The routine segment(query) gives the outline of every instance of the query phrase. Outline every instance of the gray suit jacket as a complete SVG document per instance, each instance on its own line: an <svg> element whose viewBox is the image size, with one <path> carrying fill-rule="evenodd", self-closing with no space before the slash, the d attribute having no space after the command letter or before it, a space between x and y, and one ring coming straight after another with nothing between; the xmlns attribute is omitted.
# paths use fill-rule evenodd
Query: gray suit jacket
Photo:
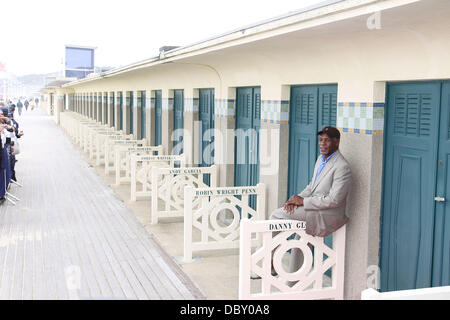
<svg viewBox="0 0 450 320"><path fill-rule="evenodd" d="M316 162L312 181L308 185L299 195L304 198L304 207L306 215L306 233L311 235L325 237L338 229L349 220L345 213L347 195L350 188L352 180L350 166L338 150L325 166L316 181L315 178L320 162L320 156Z"/></svg>

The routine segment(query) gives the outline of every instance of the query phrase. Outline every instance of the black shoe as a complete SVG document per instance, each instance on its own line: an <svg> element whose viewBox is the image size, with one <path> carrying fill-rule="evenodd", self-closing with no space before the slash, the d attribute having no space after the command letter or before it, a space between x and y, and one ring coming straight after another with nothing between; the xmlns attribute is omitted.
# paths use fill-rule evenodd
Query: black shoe
<svg viewBox="0 0 450 320"><path fill-rule="evenodd" d="M1 197L0 200L0 205L4 203L6 200L6 198L5 197Z"/></svg>
<svg viewBox="0 0 450 320"><path fill-rule="evenodd" d="M257 280L262 278L259 275L252 273L250 277L252 281L253 280ZM272 269L271 271L271 275L275 277L276 276L278 275L276 271L274 270L276 269Z"/></svg>

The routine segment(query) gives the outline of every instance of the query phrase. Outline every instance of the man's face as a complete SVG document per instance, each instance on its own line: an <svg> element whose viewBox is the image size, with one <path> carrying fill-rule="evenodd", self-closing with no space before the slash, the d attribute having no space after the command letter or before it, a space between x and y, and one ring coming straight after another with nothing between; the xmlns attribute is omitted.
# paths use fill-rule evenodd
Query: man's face
<svg viewBox="0 0 450 320"><path fill-rule="evenodd" d="M327 156L331 155L333 153L338 149L339 145L339 140L335 138L331 138L326 134L324 133L320 135L319 142L319 149L321 154Z"/></svg>

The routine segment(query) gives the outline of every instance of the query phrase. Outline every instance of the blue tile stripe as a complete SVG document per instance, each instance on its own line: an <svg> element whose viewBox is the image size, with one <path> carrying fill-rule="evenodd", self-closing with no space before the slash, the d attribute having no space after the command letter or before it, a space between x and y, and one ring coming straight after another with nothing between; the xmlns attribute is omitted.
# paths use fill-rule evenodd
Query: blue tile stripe
<svg viewBox="0 0 450 320"><path fill-rule="evenodd" d="M281 124L288 124L289 120L289 100L262 100L261 105L261 120L266 123Z"/></svg>
<svg viewBox="0 0 450 320"><path fill-rule="evenodd" d="M382 134L384 130L384 112L385 102L338 102L337 109L337 127L345 132L364 134Z"/></svg>
<svg viewBox="0 0 450 320"><path fill-rule="evenodd" d="M215 112L215 116L222 118L234 118L235 116L235 100L233 99L215 99L215 104L214 108Z"/></svg>

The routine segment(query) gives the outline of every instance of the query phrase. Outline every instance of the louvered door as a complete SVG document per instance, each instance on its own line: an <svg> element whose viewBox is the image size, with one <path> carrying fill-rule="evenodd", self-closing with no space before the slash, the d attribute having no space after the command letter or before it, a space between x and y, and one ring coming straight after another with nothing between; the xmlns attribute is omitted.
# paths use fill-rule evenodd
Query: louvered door
<svg viewBox="0 0 450 320"><path fill-rule="evenodd" d="M318 128L317 126L318 131L326 126L331 126L336 127L337 109L337 85L324 85L318 87ZM318 143L316 143L316 159L320 153Z"/></svg>
<svg viewBox="0 0 450 320"><path fill-rule="evenodd" d="M107 124L108 122L108 111L109 107L107 103L108 102L107 99L107 95L105 91L103 94L103 107L105 110L105 114L104 123Z"/></svg>
<svg viewBox="0 0 450 320"><path fill-rule="evenodd" d="M288 193L287 198L294 194L300 193L307 185L311 180L314 171L315 163L320 153L319 151L317 133L323 126L336 126L337 106L337 85L310 85L308 86L296 86L291 88L290 109L290 131L289 138ZM331 247L332 243L332 234L325 238L325 243ZM325 273L331 277L331 272Z"/></svg>
<svg viewBox="0 0 450 320"><path fill-rule="evenodd" d="M123 130L123 101L122 92L118 92L117 94L118 102L118 109L119 127L120 130Z"/></svg>
<svg viewBox="0 0 450 320"><path fill-rule="evenodd" d="M288 199L291 195L300 193L306 186L312 177L316 160L319 155L317 132L325 126L336 126L337 89L337 85L313 85L309 86L296 86L291 88L290 107L290 112L289 157Z"/></svg>
<svg viewBox="0 0 450 320"><path fill-rule="evenodd" d="M199 119L201 123L201 127L200 146L200 166L204 167L213 165L214 159L214 135L212 131L214 128L214 89L199 89ZM209 185L210 181L210 176L205 174L203 179L205 184Z"/></svg>
<svg viewBox="0 0 450 320"><path fill-rule="evenodd" d="M235 150L235 186L245 186L250 184L250 160L249 158L250 144L249 138L245 134L252 126L252 109L253 99L252 88L237 88L236 111L236 127Z"/></svg>
<svg viewBox="0 0 450 320"><path fill-rule="evenodd" d="M183 154L183 133L182 131L184 127L184 95L183 90L174 90L174 124L173 128L174 132L174 145L173 143L174 149L173 154Z"/></svg>
<svg viewBox="0 0 450 320"><path fill-rule="evenodd" d="M438 156L437 173L436 196L446 199L443 201L439 201L435 203L436 206L435 211L433 261L433 269L432 286L450 286L450 206L448 203L450 200L450 112L450 82L444 82L442 85L440 123L439 145Z"/></svg>
<svg viewBox="0 0 450 320"><path fill-rule="evenodd" d="M161 145L162 141L162 93L160 90L156 90L158 91L155 91L155 144L156 146Z"/></svg>
<svg viewBox="0 0 450 320"><path fill-rule="evenodd" d="M132 134L134 133L134 93L135 92L131 91L129 92L129 96L127 96L127 108L129 111L129 113L127 112L129 115L129 120L128 118L129 126L129 133Z"/></svg>
<svg viewBox="0 0 450 320"><path fill-rule="evenodd" d="M146 138L146 93L145 91L141 91L138 97L138 112L140 112L140 126L141 130L140 133L140 137L141 139Z"/></svg>
<svg viewBox="0 0 450 320"><path fill-rule="evenodd" d="M425 83L389 84L388 89L388 99L387 106L384 177L381 243L381 287L383 291L400 290L428 287L432 285L434 226L435 193L437 150L441 82Z"/></svg>
<svg viewBox="0 0 450 320"><path fill-rule="evenodd" d="M112 126L116 128L115 125L116 117L116 113L115 109L117 109L114 107L115 101L115 94L116 93L112 92L110 94L110 104L112 112L111 117L112 115Z"/></svg>
<svg viewBox="0 0 450 320"><path fill-rule="evenodd" d="M261 119L261 95L259 87L237 88L236 115L236 126L237 136L235 140L235 186L241 186L256 185L259 181L259 134ZM254 197L250 197L250 207L255 208L256 204Z"/></svg>
<svg viewBox="0 0 450 320"><path fill-rule="evenodd" d="M250 181L250 185L255 186L258 184L259 180L260 163L259 160L259 134L261 123L261 97L260 88L254 88L253 93L253 99L252 122L252 127L255 133L252 137L251 142L249 159L250 157L250 175L249 179ZM249 195L249 203L250 207L256 209L256 195Z"/></svg>

